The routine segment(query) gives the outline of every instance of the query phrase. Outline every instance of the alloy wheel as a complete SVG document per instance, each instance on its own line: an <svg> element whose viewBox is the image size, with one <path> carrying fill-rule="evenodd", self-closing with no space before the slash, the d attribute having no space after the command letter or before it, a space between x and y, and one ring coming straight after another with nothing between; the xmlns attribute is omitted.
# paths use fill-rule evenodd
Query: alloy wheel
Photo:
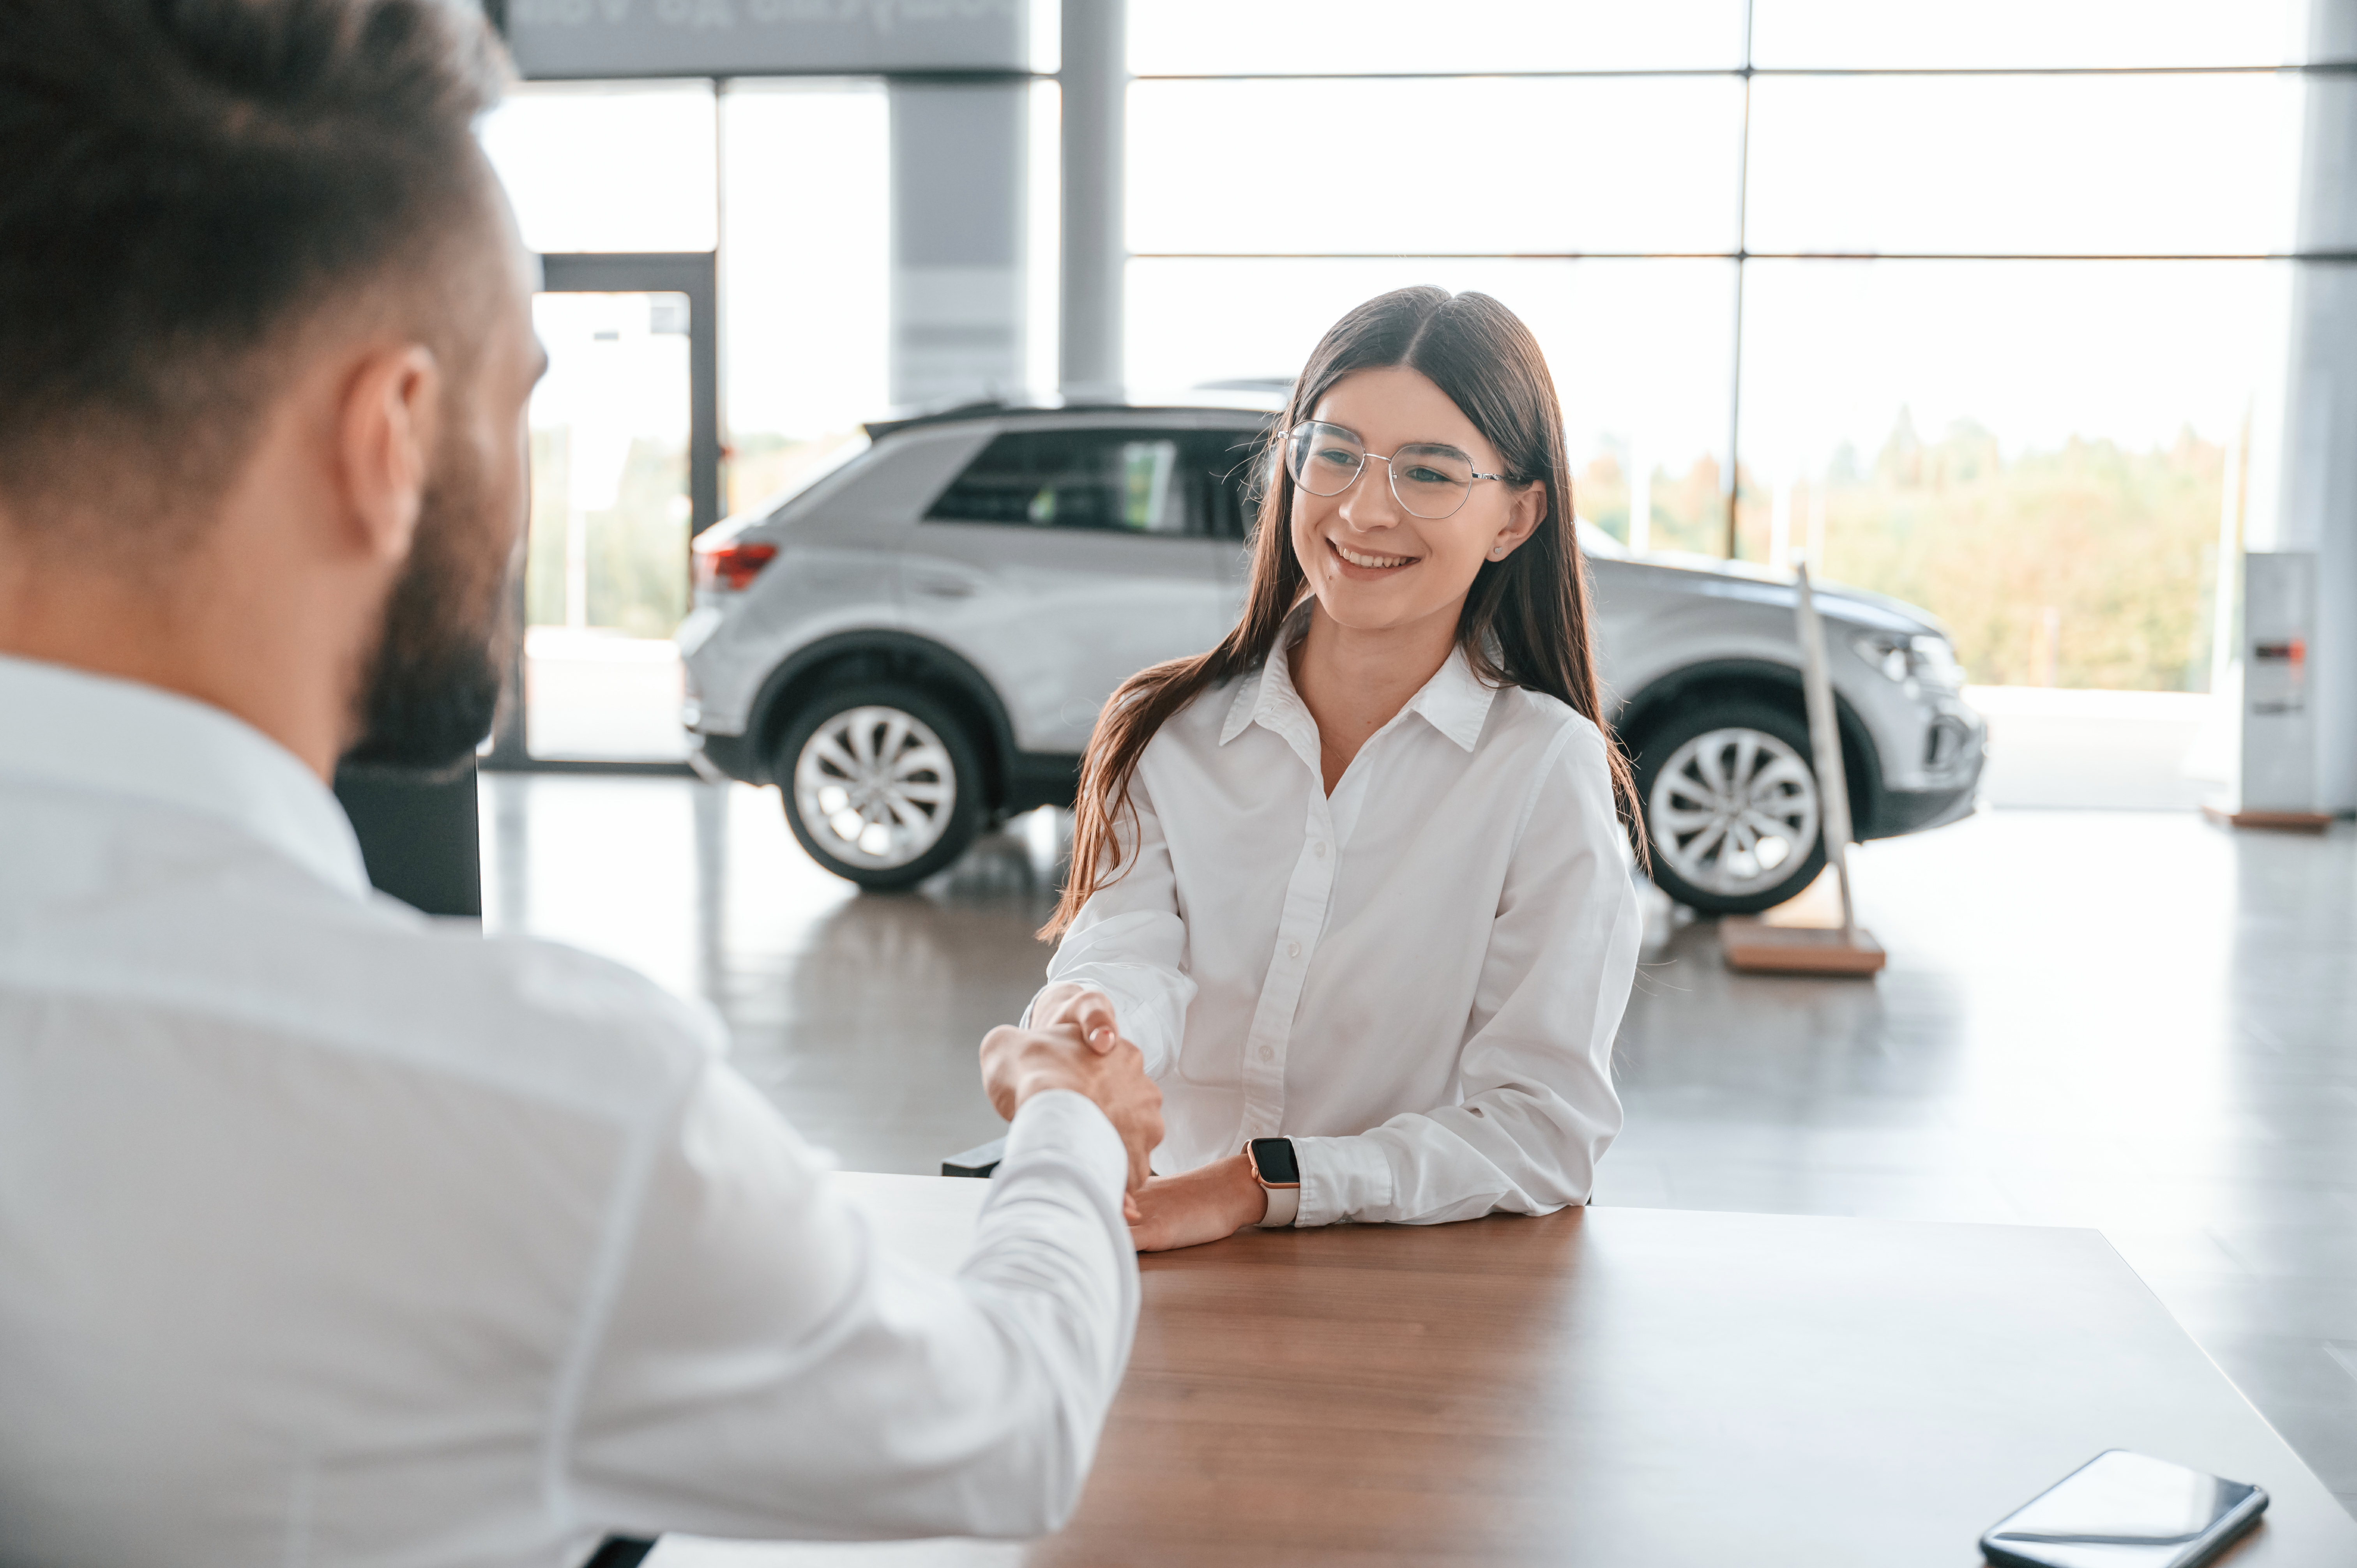
<svg viewBox="0 0 2357 1568"><path fill-rule="evenodd" d="M796 809L812 840L845 865L874 870L891 869L915 862L940 841L952 821L959 782L949 751L934 730L914 715L889 705L861 705L834 714L811 733L795 761L792 787Z"/></svg>
<svg viewBox="0 0 2357 1568"><path fill-rule="evenodd" d="M1668 758L1652 783L1646 807L1655 851L1680 876L1697 889L1738 897L1764 889L1791 875L1792 864L1812 853L1820 831L1820 800L1814 774L1796 750L1776 736L1745 726L1708 730L1684 742Z"/></svg>

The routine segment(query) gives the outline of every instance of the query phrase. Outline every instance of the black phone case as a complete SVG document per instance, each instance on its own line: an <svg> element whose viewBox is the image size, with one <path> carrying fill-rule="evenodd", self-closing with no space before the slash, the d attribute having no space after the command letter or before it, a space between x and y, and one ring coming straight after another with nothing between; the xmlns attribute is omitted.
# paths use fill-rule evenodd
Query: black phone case
<svg viewBox="0 0 2357 1568"><path fill-rule="evenodd" d="M2265 1487L2254 1486L2251 1494L2222 1516L2200 1538L2189 1543L2178 1555L2154 1564L2151 1568L2197 1568L2212 1561L2256 1522L2270 1500ZM2026 1555L2009 1548L1993 1545L1989 1538L2006 1522L2002 1520L1985 1532L1980 1543L1986 1560L1998 1568L2058 1568L2053 1559Z"/></svg>

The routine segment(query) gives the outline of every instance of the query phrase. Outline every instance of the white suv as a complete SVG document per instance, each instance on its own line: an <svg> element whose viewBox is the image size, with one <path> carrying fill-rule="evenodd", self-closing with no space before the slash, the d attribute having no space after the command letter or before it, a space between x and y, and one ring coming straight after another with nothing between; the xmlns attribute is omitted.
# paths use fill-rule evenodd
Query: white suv
<svg viewBox="0 0 2357 1568"><path fill-rule="evenodd" d="M1070 804L1082 753L1103 702L1125 677L1153 662L1205 650L1232 625L1243 606L1253 482L1271 407L1204 398L1181 403L982 404L866 426L866 440L798 490L711 529L696 542L696 607L677 633L689 677L685 721L707 762L740 780L780 785L791 830L821 864L869 888L904 887L948 866L985 824L1041 804ZM1645 802L1657 881L1674 898L1710 912L1753 912L1793 895L1823 865L1818 804L1800 691L1790 582L1740 564L1637 557L1583 525L1596 590L1601 665ZM1878 596L1820 586L1858 836L1878 838L1940 825L1969 812L1984 755L1984 725L1960 697L1961 672L1938 626L1921 612Z"/></svg>

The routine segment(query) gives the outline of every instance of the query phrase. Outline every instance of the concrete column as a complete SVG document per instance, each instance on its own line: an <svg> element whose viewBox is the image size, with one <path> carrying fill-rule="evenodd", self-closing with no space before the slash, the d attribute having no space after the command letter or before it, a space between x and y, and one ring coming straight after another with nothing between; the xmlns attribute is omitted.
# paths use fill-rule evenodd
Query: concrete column
<svg viewBox="0 0 2357 1568"><path fill-rule="evenodd" d="M1066 389L1116 388L1124 381L1124 271L1127 255L1124 196L1125 98L1128 82L1125 35L1126 0L1063 0L1061 7L1061 263L1060 379Z"/></svg>
<svg viewBox="0 0 2357 1568"><path fill-rule="evenodd" d="M1027 115L1024 86L1016 83L957 84L895 81L890 84L892 213L891 395L898 404L920 404L972 398L1021 387L1025 342L1023 250Z"/></svg>
<svg viewBox="0 0 2357 1568"><path fill-rule="evenodd" d="M2357 263L2298 263L2293 287L2281 477L2272 548L2315 556L2313 641L2307 663L2308 704L2311 714L2315 810L2343 812L2357 809ZM2357 81L2340 75L2308 77L2297 243L2300 251L2357 251ZM2313 0L2309 59L2323 60L2357 59L2357 0Z"/></svg>

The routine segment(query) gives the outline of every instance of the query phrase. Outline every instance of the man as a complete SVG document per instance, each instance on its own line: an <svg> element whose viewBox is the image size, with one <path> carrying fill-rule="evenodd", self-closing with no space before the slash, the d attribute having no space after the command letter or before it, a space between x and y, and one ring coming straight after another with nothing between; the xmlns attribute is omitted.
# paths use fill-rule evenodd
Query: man
<svg viewBox="0 0 2357 1568"><path fill-rule="evenodd" d="M439 0L0 0L0 1562L10 1564L578 1563L610 1532L859 1537L1052 1530L1073 1507L1126 1353L1137 1294L1122 1208L1161 1125L1135 1048L1065 1032L996 1031L983 1049L987 1091L1014 1126L973 1253L956 1279L925 1276L884 1256L788 1126L726 1062L717 1022L628 972L567 950L430 921L372 894L326 782L341 756L428 766L463 758L488 728L509 632L498 632L524 512L524 403L543 363L528 325L532 267L470 129L496 87L498 53L471 11Z"/></svg>

